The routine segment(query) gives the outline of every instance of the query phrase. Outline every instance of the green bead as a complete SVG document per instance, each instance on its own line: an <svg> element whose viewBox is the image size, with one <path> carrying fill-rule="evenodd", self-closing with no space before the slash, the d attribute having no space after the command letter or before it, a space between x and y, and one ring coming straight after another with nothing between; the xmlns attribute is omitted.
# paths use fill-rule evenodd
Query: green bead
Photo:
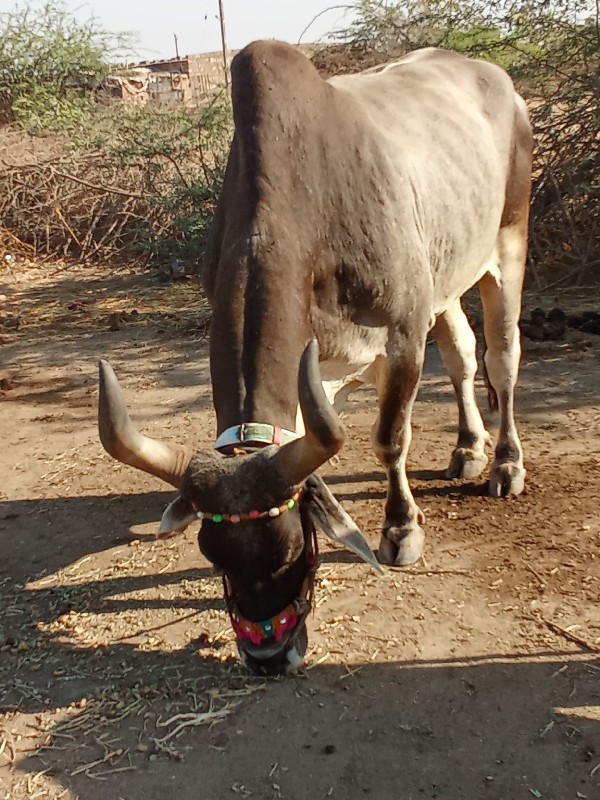
<svg viewBox="0 0 600 800"><path fill-rule="evenodd" d="M223 516L219 514L214 514L212 517L212 521L216 523L219 523L223 521Z"/></svg>
<svg viewBox="0 0 600 800"><path fill-rule="evenodd" d="M287 504L287 508L291 510L292 509L295 507L295 502L292 498L292 500L289 500Z"/></svg>

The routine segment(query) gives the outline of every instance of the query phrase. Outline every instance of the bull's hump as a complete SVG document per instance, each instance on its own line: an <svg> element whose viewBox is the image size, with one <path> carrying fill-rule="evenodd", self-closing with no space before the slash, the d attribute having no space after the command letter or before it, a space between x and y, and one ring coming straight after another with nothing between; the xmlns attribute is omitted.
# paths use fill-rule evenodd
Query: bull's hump
<svg viewBox="0 0 600 800"><path fill-rule="evenodd" d="M291 45L274 41L255 41L238 53L233 60L231 67L234 108L253 106L255 110L285 105L292 101L297 104L319 92L326 92L328 87L311 62L298 50Z"/></svg>
<svg viewBox="0 0 600 800"><path fill-rule="evenodd" d="M318 186L320 171L320 152L332 150L327 143L333 135L336 125L332 112L334 90L323 80L309 60L292 46L277 42L256 41L249 45L237 55L232 63L232 91L236 148L247 186L254 187L254 193L267 209L277 208L282 214L291 209L292 197L298 203L307 203L313 191L323 195ZM306 193L301 198L298 191Z"/></svg>
<svg viewBox="0 0 600 800"><path fill-rule="evenodd" d="M314 74L319 75L311 62L295 47L287 43L270 40L257 40L249 44L236 55L232 62L232 73L245 66L257 71L261 71L261 66L268 67L274 64L284 69L290 66L296 68L309 67Z"/></svg>

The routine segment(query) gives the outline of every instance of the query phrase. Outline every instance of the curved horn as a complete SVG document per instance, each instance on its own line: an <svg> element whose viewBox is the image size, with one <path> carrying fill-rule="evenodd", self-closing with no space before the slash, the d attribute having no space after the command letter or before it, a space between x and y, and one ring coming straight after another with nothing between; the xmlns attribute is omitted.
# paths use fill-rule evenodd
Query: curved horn
<svg viewBox="0 0 600 800"><path fill-rule="evenodd" d="M326 397L322 384L319 366L319 350L317 339L312 339L306 347L301 357L298 378L299 401L303 416L306 432L305 436L281 447L274 457L283 476L293 485L301 483L319 467L340 450L345 440L344 429L333 407Z"/></svg>
<svg viewBox="0 0 600 800"><path fill-rule="evenodd" d="M128 414L120 385L112 368L105 359L99 361L99 377L100 381L98 415L98 425L100 440L105 450L117 460L153 475L178 488L193 455L193 451L185 446L168 444L143 435L137 431Z"/></svg>

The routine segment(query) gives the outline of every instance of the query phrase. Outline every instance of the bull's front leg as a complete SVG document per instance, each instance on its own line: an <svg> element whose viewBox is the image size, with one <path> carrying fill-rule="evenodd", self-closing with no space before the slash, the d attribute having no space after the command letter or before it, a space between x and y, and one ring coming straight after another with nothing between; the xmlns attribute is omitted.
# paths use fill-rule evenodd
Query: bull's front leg
<svg viewBox="0 0 600 800"><path fill-rule="evenodd" d="M424 532L421 525L425 518L412 496L406 473L406 462L411 439L411 415L423 364L426 330L418 335L394 332L390 332L387 359L378 380L379 416L373 431L373 443L375 452L387 471L388 485L385 522L383 528L378 555L380 561L387 564L406 565L417 561L423 552Z"/></svg>

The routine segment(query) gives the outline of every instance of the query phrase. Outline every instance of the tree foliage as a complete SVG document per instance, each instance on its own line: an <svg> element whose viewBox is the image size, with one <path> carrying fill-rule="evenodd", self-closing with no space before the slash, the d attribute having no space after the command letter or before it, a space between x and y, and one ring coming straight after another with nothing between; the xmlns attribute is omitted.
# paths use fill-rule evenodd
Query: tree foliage
<svg viewBox="0 0 600 800"><path fill-rule="evenodd" d="M37 132L63 129L78 123L93 106L93 90L109 73L120 50L127 45L126 37L113 35L105 31L93 18L86 22L80 22L59 0L51 0L41 6L31 2L0 14L0 111L6 120L17 120L27 129Z"/></svg>
<svg viewBox="0 0 600 800"><path fill-rule="evenodd" d="M206 235L222 179L231 133L231 108L223 98L208 100L197 109L116 103L108 107L97 104L95 90L109 76L120 70L116 62L119 49L128 46L128 39L105 32L93 19L82 23L58 1L53 0L39 8L32 2L0 15L0 111L29 134L45 134L58 131L67 134L61 154L32 163L3 164L0 155L0 225L33 250L34 256L114 263L139 258L195 265L202 256Z"/></svg>

